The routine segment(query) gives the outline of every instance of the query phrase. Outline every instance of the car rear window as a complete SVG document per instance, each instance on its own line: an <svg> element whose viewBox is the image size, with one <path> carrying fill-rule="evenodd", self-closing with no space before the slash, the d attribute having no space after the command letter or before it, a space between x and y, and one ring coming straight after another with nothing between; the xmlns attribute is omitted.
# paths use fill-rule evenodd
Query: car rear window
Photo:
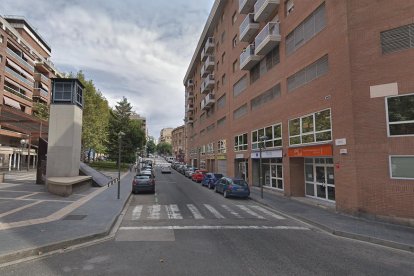
<svg viewBox="0 0 414 276"><path fill-rule="evenodd" d="M213 175L217 178L221 178L224 176L221 174L215 174Z"/></svg>
<svg viewBox="0 0 414 276"><path fill-rule="evenodd" d="M233 183L236 185L242 186L246 186L248 184L243 180L233 180Z"/></svg>
<svg viewBox="0 0 414 276"><path fill-rule="evenodd" d="M150 176L148 175L139 175L134 177L136 178L134 179L150 179Z"/></svg>

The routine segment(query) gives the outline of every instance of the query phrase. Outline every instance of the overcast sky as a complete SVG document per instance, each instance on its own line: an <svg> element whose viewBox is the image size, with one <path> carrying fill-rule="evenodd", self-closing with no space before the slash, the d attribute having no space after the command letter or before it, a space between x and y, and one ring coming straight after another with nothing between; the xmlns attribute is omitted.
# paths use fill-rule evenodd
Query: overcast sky
<svg viewBox="0 0 414 276"><path fill-rule="evenodd" d="M184 112L184 87L182 82L214 0L154 0L150 1L138 0L0 0L0 15L23 15L52 48L52 60L61 72L75 72L82 70L88 79L92 79L112 106L124 96L131 102L135 111L146 117L150 135L158 139L160 130L165 127L176 127L183 124Z"/></svg>

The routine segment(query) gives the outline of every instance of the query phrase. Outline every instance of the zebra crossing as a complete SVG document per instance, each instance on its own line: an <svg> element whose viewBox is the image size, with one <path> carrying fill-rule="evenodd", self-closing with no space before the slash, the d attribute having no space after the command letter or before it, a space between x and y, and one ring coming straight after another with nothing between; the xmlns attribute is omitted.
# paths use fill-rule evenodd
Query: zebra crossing
<svg viewBox="0 0 414 276"><path fill-rule="evenodd" d="M21 172L13 172L5 173L5 177L4 182L11 181L29 181L33 180L33 182L36 178L36 173L35 171L31 171L27 172L28 171L23 171Z"/></svg>
<svg viewBox="0 0 414 276"><path fill-rule="evenodd" d="M184 205L170 204L163 205L157 204L152 205L137 205L132 207L130 213L126 217L127 220L173 220L192 219L196 220L213 219L223 220L224 219L248 219L271 220L275 219L280 220L286 219L284 217L263 207L256 205L222 205L214 207L209 204L200 204L198 207L193 204L182 204Z"/></svg>

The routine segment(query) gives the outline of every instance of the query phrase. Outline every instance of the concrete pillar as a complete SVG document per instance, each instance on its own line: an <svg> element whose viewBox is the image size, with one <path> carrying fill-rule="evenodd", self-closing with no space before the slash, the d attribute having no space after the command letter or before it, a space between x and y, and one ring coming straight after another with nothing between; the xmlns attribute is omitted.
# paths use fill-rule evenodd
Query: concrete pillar
<svg viewBox="0 0 414 276"><path fill-rule="evenodd" d="M9 153L9 171L11 171L12 165L12 158L13 154L10 155Z"/></svg>
<svg viewBox="0 0 414 276"><path fill-rule="evenodd" d="M13 169L17 168L16 167L16 161L17 157L16 153L13 153Z"/></svg>
<svg viewBox="0 0 414 276"><path fill-rule="evenodd" d="M20 170L20 162L21 156L20 152L17 156L17 170Z"/></svg>
<svg viewBox="0 0 414 276"><path fill-rule="evenodd" d="M36 155L33 155L33 169L35 169L36 159Z"/></svg>

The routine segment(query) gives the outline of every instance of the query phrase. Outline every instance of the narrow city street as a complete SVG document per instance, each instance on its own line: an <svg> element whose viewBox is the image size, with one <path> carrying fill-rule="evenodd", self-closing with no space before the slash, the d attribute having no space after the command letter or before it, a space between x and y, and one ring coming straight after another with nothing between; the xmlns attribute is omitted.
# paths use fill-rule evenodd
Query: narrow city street
<svg viewBox="0 0 414 276"><path fill-rule="evenodd" d="M5 267L0 269L0 275L288 275L411 275L414 268L414 254L333 236L300 222L291 219L250 199L228 199L190 180L173 170L173 174L161 174L159 166L156 166L156 193L132 195L129 205L114 239L62 253L58 253L42 258Z"/></svg>

